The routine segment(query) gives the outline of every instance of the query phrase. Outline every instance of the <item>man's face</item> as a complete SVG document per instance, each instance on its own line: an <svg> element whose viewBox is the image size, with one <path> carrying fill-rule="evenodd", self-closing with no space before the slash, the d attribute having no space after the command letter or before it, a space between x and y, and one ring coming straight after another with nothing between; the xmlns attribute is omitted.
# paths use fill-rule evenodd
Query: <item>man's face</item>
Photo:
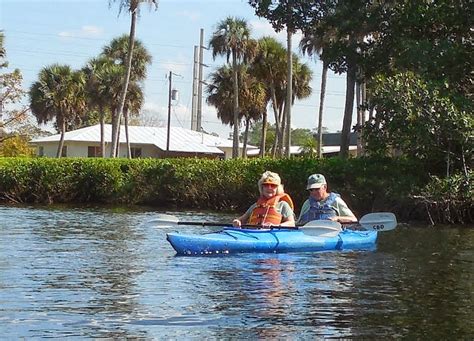
<svg viewBox="0 0 474 341"><path fill-rule="evenodd" d="M319 201L320 200L325 199L327 193L326 188L327 190L327 186L325 185L323 185L319 188L313 188L309 190L310 194L310 196Z"/></svg>

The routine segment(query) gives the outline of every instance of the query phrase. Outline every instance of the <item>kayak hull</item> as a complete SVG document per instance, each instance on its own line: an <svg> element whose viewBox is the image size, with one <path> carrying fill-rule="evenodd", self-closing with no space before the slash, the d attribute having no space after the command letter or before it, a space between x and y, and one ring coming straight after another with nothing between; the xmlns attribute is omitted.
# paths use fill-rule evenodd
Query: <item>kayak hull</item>
<svg viewBox="0 0 474 341"><path fill-rule="evenodd" d="M201 235L185 234L174 232L167 234L167 239L179 255L206 255L221 254L244 253L274 253L297 252L313 252L333 250L345 250L374 249L377 238L377 231L362 231L344 230L334 237L329 237L313 236L305 234L303 230L287 229L250 229L226 228L218 232L214 232Z"/></svg>

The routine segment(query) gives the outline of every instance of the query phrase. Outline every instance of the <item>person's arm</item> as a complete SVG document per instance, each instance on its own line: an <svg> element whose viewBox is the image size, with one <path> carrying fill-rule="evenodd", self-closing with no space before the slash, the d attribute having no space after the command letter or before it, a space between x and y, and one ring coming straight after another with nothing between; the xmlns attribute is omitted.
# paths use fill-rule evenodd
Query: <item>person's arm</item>
<svg viewBox="0 0 474 341"><path fill-rule="evenodd" d="M350 223L357 222L357 219L353 212L350 210L344 200L340 198L337 198L336 201L337 210L339 213L339 215L335 217L331 218L331 220L336 221L342 223Z"/></svg>
<svg viewBox="0 0 474 341"><path fill-rule="evenodd" d="M280 206L282 217L282 222L279 224L282 226L295 226L294 212L293 211L290 206L287 202L282 202L281 201Z"/></svg>
<svg viewBox="0 0 474 341"><path fill-rule="evenodd" d="M299 224L300 224L307 223L301 220L303 215L308 211L310 207L309 201L307 198L306 200L303 204L300 212L299 217L296 223Z"/></svg>
<svg viewBox="0 0 474 341"><path fill-rule="evenodd" d="M289 217L285 218L283 218L281 223L279 224L282 226L289 226L293 227L295 226L295 222L294 215L290 215Z"/></svg>
<svg viewBox="0 0 474 341"><path fill-rule="evenodd" d="M233 226L238 227L243 226L241 225L246 224L256 204L254 204L249 207L249 208L244 214L237 218L232 221Z"/></svg>

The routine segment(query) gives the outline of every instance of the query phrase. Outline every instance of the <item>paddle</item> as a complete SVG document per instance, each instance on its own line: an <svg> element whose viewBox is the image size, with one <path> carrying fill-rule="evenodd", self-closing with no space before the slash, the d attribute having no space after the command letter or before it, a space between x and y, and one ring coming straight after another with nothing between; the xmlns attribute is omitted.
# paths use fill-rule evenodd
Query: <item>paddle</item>
<svg viewBox="0 0 474 341"><path fill-rule="evenodd" d="M370 213L365 215L359 220L359 224L363 229L368 230L381 231L379 232L393 230L397 226L397 222L396 218L394 214L390 212L380 212L376 213Z"/></svg>
<svg viewBox="0 0 474 341"><path fill-rule="evenodd" d="M395 215L389 212L381 212L377 213L370 213L363 216L358 223L346 223L343 225L348 225L360 227L365 230L378 231L382 232L392 230L396 227L397 223ZM271 229L299 229L304 230L305 234L327 237L335 236L342 231L342 225L341 223L328 220L313 220L301 226L292 227L290 226L272 226ZM179 221L178 217L171 215L162 214L152 221L155 226L191 225L204 226L234 227L232 224L208 222ZM240 227L243 228L261 228L261 225L255 225L245 224Z"/></svg>
<svg viewBox="0 0 474 341"><path fill-rule="evenodd" d="M326 237L335 236L342 231L341 223L327 220L313 220L303 225L292 227L294 226L280 226L282 225L271 226L271 229L299 229L304 230L305 233L314 236L321 236ZM161 214L157 218L147 224L153 223L156 226L169 227L167 226L182 225L207 226L217 226L226 228L235 227L231 224L225 223L205 222L183 221L179 221L178 217L171 215ZM242 224L240 228L261 228L261 225Z"/></svg>

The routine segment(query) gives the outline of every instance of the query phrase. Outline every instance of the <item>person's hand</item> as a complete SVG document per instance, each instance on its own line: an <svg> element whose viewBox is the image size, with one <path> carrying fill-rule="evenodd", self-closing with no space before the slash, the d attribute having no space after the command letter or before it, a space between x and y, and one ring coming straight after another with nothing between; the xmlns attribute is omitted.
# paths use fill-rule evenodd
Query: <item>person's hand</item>
<svg viewBox="0 0 474 341"><path fill-rule="evenodd" d="M234 219L232 222L233 226L236 227L241 227L242 224L240 220L238 219Z"/></svg>
<svg viewBox="0 0 474 341"><path fill-rule="evenodd" d="M330 220L336 222L340 221L339 220L339 217L335 216L336 217L330 217Z"/></svg>
<svg viewBox="0 0 474 341"><path fill-rule="evenodd" d="M270 229L273 225L272 223L263 223L262 226L262 228Z"/></svg>

